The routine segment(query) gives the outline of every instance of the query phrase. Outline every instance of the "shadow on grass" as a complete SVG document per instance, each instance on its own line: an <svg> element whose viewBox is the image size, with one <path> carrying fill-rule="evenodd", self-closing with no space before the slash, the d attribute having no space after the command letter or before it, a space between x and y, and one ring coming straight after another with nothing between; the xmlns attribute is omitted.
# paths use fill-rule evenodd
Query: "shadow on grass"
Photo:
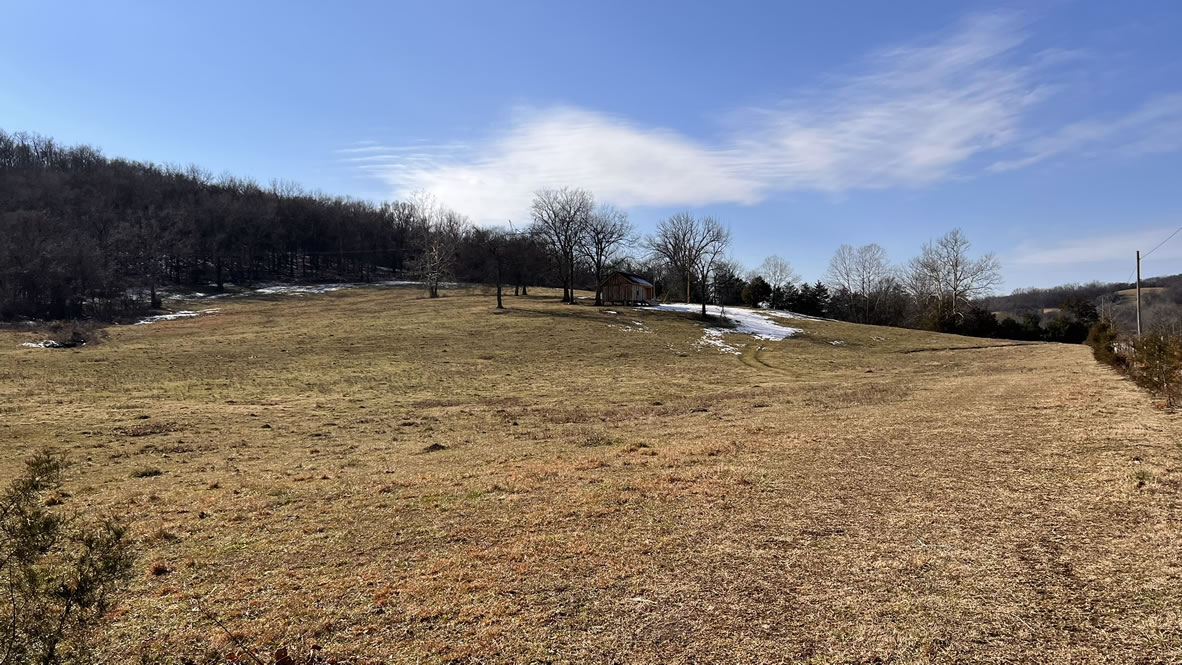
<svg viewBox="0 0 1182 665"><path fill-rule="evenodd" d="M590 303L563 304L559 298L551 296L523 296L534 302L550 302L560 307L544 310L512 308L512 302L520 296L505 297L506 309L499 311L504 314L528 317L563 319L580 319L600 322L611 319L605 317L604 311L618 307L610 305L596 306ZM738 327L729 317L709 315L703 316L699 311L689 312L657 309L639 306L619 306L624 309L685 320L716 327L732 329ZM616 315L605 315L611 317Z"/></svg>
<svg viewBox="0 0 1182 665"><path fill-rule="evenodd" d="M600 322L608 320L615 315L606 315L602 312L602 308L592 306L566 305L552 309L543 310L515 308L511 299L505 299L506 308L498 311L503 315L537 318L566 319L570 320L577 319ZM553 297L531 296L524 296L538 302L547 301L560 304L559 300Z"/></svg>

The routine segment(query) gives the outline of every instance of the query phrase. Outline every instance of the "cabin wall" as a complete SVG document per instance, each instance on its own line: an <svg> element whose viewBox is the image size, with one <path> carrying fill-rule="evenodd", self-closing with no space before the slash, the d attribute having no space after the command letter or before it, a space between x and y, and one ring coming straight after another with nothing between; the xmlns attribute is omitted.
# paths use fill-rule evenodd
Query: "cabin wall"
<svg viewBox="0 0 1182 665"><path fill-rule="evenodd" d="M620 275L614 275L602 284L602 295L605 302L628 302L651 301L654 296L654 287L636 284Z"/></svg>
<svg viewBox="0 0 1182 665"><path fill-rule="evenodd" d="M603 300L610 302L636 302L644 300L652 300L652 287L642 285L617 277L604 282L603 289Z"/></svg>

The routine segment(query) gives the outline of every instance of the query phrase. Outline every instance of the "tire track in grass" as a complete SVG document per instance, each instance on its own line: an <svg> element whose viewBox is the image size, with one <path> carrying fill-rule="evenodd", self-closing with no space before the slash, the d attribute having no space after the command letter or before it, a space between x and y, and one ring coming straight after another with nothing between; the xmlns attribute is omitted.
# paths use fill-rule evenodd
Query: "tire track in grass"
<svg viewBox="0 0 1182 665"><path fill-rule="evenodd" d="M770 371L782 374L787 374L786 370L773 366L765 362L760 356L761 346L757 344L751 344L743 348L742 352L738 357L742 363L754 369L761 371Z"/></svg>

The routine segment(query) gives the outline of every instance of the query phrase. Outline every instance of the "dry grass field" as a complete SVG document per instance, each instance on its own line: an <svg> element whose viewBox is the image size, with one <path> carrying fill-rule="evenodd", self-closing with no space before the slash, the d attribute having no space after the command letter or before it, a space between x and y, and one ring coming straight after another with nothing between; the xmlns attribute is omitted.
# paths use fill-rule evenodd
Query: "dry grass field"
<svg viewBox="0 0 1182 665"><path fill-rule="evenodd" d="M1158 294L1168 290L1164 287L1142 287L1141 291L1143 296L1150 294ZM1117 291L1116 294L1126 299L1135 298L1136 296L1136 289L1134 288Z"/></svg>
<svg viewBox="0 0 1182 665"><path fill-rule="evenodd" d="M1092 360L1085 346L1019 344L820 321L788 321L805 333L775 343L729 334L727 343L746 343L739 356L701 345L702 324L674 313L559 305L551 294L508 299L502 313L485 294L453 291L434 301L411 289L369 289L321 295L222 299L211 317L114 328L101 346L69 350L20 348L31 334L0 330L0 481L13 477L25 456L44 446L74 459L64 509L109 511L132 521L141 552L139 576L113 613L106 663L149 651L195 657L234 647L198 604L251 645L323 646L323 653L374 663L1182 663L1182 458L1177 417L1154 408L1151 398Z"/></svg>

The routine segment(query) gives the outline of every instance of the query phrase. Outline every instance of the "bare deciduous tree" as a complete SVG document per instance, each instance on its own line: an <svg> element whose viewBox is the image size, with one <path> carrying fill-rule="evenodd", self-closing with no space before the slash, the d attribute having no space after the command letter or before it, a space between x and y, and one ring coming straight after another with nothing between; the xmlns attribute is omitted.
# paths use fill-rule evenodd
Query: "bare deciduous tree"
<svg viewBox="0 0 1182 665"><path fill-rule="evenodd" d="M531 208L535 231L550 247L556 258L563 287L563 302L574 303L574 273L575 259L580 243L592 215L594 204L592 195L584 189L563 187L559 189L544 189L536 192Z"/></svg>
<svg viewBox="0 0 1182 665"><path fill-rule="evenodd" d="M507 266L512 250L513 234L506 229L498 228L484 228L476 227L471 234L471 240L483 253L484 263L482 271L486 279L495 282L497 309L504 309L503 302L503 286L508 267Z"/></svg>
<svg viewBox="0 0 1182 665"><path fill-rule="evenodd" d="M852 245L842 244L836 251L830 262L827 274L827 279L831 288L836 291L843 290L853 294L856 290L856 250Z"/></svg>
<svg viewBox="0 0 1182 665"><path fill-rule="evenodd" d="M871 320L871 312L877 305L878 298L889 290L893 283L893 271L884 248L877 244L871 244L856 248L844 243L835 253L830 263L827 276L830 285L834 291L853 301L847 304L855 316L859 316L863 323Z"/></svg>
<svg viewBox="0 0 1182 665"><path fill-rule="evenodd" d="M788 261L777 255L773 255L766 258L755 271L772 287L772 300L771 305L773 309L784 305L780 302L786 286L798 280L799 276L794 271Z"/></svg>
<svg viewBox="0 0 1182 665"><path fill-rule="evenodd" d="M724 257L715 262L711 287L715 303L719 305L721 313L725 315L725 305L741 300L742 289L746 282L741 277L744 273L744 267L740 261L732 257Z"/></svg>
<svg viewBox="0 0 1182 665"><path fill-rule="evenodd" d="M514 296L529 296L528 288L531 283L535 283L549 258L542 241L536 233L514 231L510 222L511 229L506 238L506 267L508 279L514 283Z"/></svg>
<svg viewBox="0 0 1182 665"><path fill-rule="evenodd" d="M938 313L955 317L960 315L965 305L972 299L989 295L1001 282L1000 264L992 252L972 260L967 254L972 245L962 231L958 228L923 246L920 256L913 258L908 264L904 273L904 285L918 301L937 299Z"/></svg>
<svg viewBox="0 0 1182 665"><path fill-rule="evenodd" d="M634 231L625 212L609 205L599 205L591 216L579 245L581 253L592 265L596 281L595 306L602 306L602 284L606 277L605 273L621 246L628 242L634 235Z"/></svg>
<svg viewBox="0 0 1182 665"><path fill-rule="evenodd" d="M418 259L418 271L426 285L429 298L439 298L439 284L453 274L458 247L465 230L469 225L467 218L457 212L440 206L430 195L423 193L416 193L412 199L415 212L415 230L419 241L421 253Z"/></svg>
<svg viewBox="0 0 1182 665"><path fill-rule="evenodd" d="M706 318L706 286L709 275L729 245L731 237L729 230L713 217L696 218L688 213L678 213L658 224L656 233L647 238L646 245L652 254L664 261L686 280L686 303L691 302L692 284L696 280L702 287L702 317Z"/></svg>

